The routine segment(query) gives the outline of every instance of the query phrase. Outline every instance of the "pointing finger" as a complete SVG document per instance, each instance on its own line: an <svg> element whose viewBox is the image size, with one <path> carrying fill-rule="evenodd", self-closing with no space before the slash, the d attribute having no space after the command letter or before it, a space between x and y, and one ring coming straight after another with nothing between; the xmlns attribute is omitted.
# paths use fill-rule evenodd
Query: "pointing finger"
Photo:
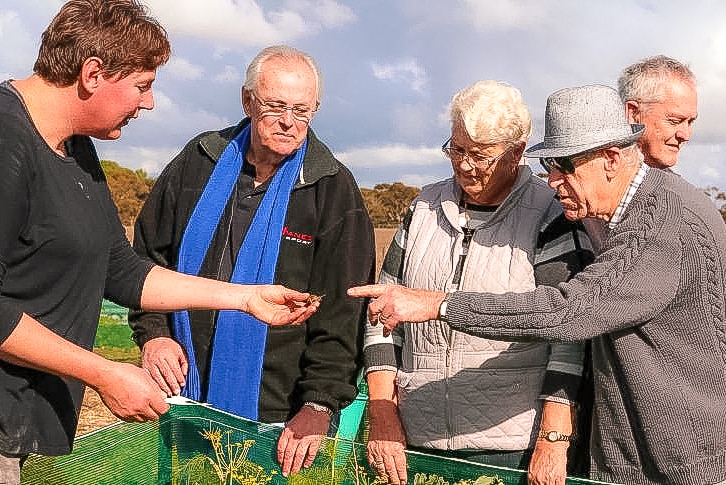
<svg viewBox="0 0 726 485"><path fill-rule="evenodd" d="M348 288L347 292L348 296L355 297L361 297L376 298L382 295L385 290L387 285L381 284L376 284L372 285L367 285Z"/></svg>

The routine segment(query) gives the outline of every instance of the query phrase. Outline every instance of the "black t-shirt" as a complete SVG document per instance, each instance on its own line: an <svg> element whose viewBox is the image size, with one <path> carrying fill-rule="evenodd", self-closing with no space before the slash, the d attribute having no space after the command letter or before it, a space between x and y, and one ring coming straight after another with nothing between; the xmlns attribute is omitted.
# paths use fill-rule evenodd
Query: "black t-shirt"
<svg viewBox="0 0 726 485"><path fill-rule="evenodd" d="M66 142L67 157L60 156L50 149L34 126L18 94L8 81L0 84L0 238L0 343L13 332L23 312L29 314L57 334L87 349L92 349L99 317L101 300L105 296L125 306L138 306L143 282L152 264L138 258L129 245L112 200L92 142L88 137L74 136ZM0 452L15 453L65 454L71 450L83 393L82 383L0 361Z"/></svg>

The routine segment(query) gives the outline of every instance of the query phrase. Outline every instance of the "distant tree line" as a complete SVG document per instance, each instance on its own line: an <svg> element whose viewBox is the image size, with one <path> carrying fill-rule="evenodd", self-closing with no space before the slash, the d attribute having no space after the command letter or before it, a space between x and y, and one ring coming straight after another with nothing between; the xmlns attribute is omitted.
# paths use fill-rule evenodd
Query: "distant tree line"
<svg viewBox="0 0 726 485"><path fill-rule="evenodd" d="M101 161L113 199L116 204L122 224L126 226L132 226L154 183L155 179L148 176L145 171L141 169L134 171L121 166L116 162L108 160ZM420 189L397 182L392 184L380 184L371 189L361 188L363 199L375 227L384 228L395 228L400 224L407 208L418 193Z"/></svg>
<svg viewBox="0 0 726 485"><path fill-rule="evenodd" d="M119 216L123 224L129 226L133 224L155 180L151 178L141 169L134 171L123 167L114 161L103 160L101 164L105 173L113 199L119 209ZM412 201L419 193L419 188L406 185L400 182L389 184L377 184L373 189L361 188L362 197L375 227L382 228L395 228L400 224L407 209ZM719 210L726 223L726 193L718 188L713 186L704 189L704 193L710 198Z"/></svg>

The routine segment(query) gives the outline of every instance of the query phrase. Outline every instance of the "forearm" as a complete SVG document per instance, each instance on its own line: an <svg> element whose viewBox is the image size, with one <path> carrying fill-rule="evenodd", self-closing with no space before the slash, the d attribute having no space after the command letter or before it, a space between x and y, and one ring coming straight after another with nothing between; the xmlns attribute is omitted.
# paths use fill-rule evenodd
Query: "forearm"
<svg viewBox="0 0 726 485"><path fill-rule="evenodd" d="M547 432L554 430L566 435L571 435L574 429L575 411L575 406L553 401L545 400L543 404L542 418L541 418L539 430Z"/></svg>
<svg viewBox="0 0 726 485"><path fill-rule="evenodd" d="M143 310L158 311L175 311L185 309L202 309L221 310L225 309L247 311L249 307L248 303L254 289L245 285L240 285L199 277L182 274L156 265L149 273L144 283L141 299L141 306Z"/></svg>
<svg viewBox="0 0 726 485"><path fill-rule="evenodd" d="M385 400L397 402L395 383L395 377L396 373L391 371L372 371L367 374L366 378L368 386L369 401L374 401Z"/></svg>
<svg viewBox="0 0 726 485"><path fill-rule="evenodd" d="M19 322L10 335L0 345L0 358L15 365L31 368L63 377L75 378L94 388L96 388L107 367L108 361L100 356L95 354L64 339L47 328L27 314L23 314Z"/></svg>

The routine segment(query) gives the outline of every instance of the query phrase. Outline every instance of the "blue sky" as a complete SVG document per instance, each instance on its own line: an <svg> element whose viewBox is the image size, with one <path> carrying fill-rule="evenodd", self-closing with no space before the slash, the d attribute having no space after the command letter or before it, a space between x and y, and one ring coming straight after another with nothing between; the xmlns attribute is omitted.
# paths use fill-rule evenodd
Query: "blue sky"
<svg viewBox="0 0 726 485"><path fill-rule="evenodd" d="M453 93L479 79L505 80L520 89L533 115L534 130L530 145L542 140L544 107L548 94L563 87L597 83L615 86L621 68L646 56L663 53L689 64L699 81L699 116L691 142L682 150L677 171L699 188L714 185L726 190L726 85L726 2L711 0L688 2L665 0L607 1L543 0L145 0L150 11L167 28L174 52L172 60L159 71L155 88L156 108L130 123L119 141L97 143L99 155L133 169L142 168L152 175L156 175L195 133L235 124L242 116L239 95L246 65L262 47L284 42L313 54L322 69L325 84L321 107L311 126L353 172L361 187L400 181L417 187L450 176L451 167L438 148L450 133L446 109ZM0 7L0 78L23 78L30 74L42 31L63 2L55 0L2 0Z"/></svg>

